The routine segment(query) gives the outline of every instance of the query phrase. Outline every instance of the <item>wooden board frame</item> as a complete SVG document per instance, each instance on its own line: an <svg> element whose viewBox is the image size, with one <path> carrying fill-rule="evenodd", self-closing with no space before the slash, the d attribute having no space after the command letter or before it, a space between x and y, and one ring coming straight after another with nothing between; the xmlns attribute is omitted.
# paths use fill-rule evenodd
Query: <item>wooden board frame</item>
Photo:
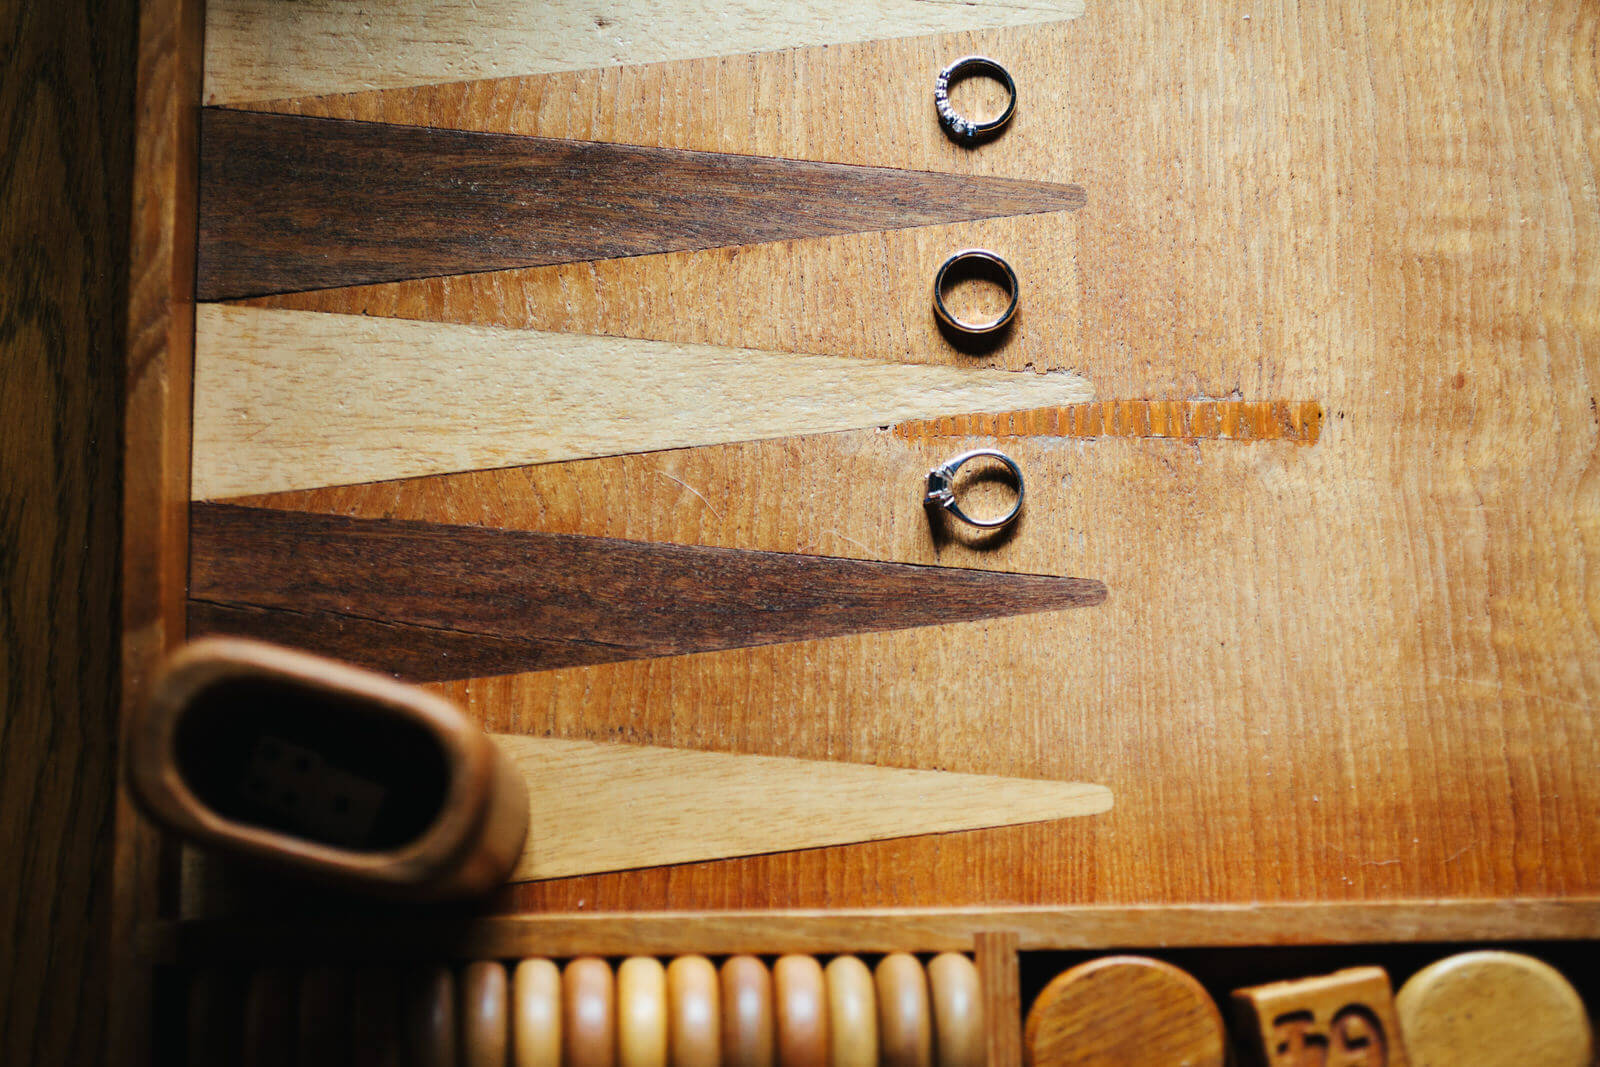
<svg viewBox="0 0 1600 1067"><path fill-rule="evenodd" d="M1453 900L1127 907L1084 906L900 911L558 914L431 923L407 919L321 929L305 922L279 928L240 922L176 922L176 851L134 813L123 790L117 806L113 903L113 980L110 1061L137 1065L151 1061L153 967L221 958L258 960L314 950L320 953L388 951L411 957L648 952L970 950L985 936L989 959L1024 950L1471 940L1600 939L1600 899ZM145 697L155 666L184 637L194 309L195 200L204 0L143 0L140 26L127 389L122 609L122 717ZM407 939L393 939L394 923L404 921Z"/></svg>
<svg viewBox="0 0 1600 1067"><path fill-rule="evenodd" d="M488 917L465 920L402 919L407 937L395 939L393 920L196 920L150 924L143 932L143 946L152 957L171 964L258 963L504 959L533 956L832 953L973 951L980 938L1014 937L1013 953L1073 950L1138 950L1313 945L1587 940L1600 939L1600 900L1516 900L1119 907L1115 906L735 912L574 913Z"/></svg>
<svg viewBox="0 0 1600 1067"><path fill-rule="evenodd" d="M125 751L129 713L148 696L158 662L183 639L187 570L190 416L194 323L195 210L198 181L198 117L203 58L204 0L143 0L139 16L124 434L120 723L118 752ZM156 917L173 914L176 905L177 851L134 809L120 765L114 825L111 922L111 982L107 1062L141 1065L152 1061L156 985L150 959L135 947L139 930Z"/></svg>

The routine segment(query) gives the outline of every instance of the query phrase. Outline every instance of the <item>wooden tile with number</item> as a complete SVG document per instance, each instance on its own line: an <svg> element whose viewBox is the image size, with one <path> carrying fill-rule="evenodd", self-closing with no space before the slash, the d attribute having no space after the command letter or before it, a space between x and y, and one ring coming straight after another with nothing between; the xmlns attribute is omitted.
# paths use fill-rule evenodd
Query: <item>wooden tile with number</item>
<svg viewBox="0 0 1600 1067"><path fill-rule="evenodd" d="M1407 1060L1388 975L1381 967L1356 967L1321 976L1283 981L1234 991L1233 1004L1239 1040L1247 1062L1263 1067L1407 1067Z"/></svg>

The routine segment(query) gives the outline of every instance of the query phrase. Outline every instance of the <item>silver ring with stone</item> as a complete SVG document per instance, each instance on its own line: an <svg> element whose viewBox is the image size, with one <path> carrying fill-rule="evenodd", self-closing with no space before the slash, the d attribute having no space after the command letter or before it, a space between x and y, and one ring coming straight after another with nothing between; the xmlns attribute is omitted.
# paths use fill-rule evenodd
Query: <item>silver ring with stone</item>
<svg viewBox="0 0 1600 1067"><path fill-rule="evenodd" d="M997 529L1007 526L1015 520L1022 510L1024 497L1024 483L1021 469L1009 456L995 449L977 449L960 454L932 469L927 476L927 489L924 500L925 506L943 510L962 523L981 529ZM1011 508L1002 516L992 519L975 518L961 510L954 491L956 475L960 468L971 461L980 458L992 458L1009 470L1016 488L1016 498Z"/></svg>

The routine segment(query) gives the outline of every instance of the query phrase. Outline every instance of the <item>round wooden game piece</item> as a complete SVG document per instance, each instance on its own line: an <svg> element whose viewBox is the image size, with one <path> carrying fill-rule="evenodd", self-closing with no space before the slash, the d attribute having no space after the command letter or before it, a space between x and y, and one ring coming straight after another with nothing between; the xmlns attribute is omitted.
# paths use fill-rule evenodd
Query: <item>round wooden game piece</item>
<svg viewBox="0 0 1600 1067"><path fill-rule="evenodd" d="M244 1041L239 1062L249 1067L287 1067L294 1062L295 1050L294 1034L297 1011L296 977L292 972L278 968L264 968L252 974L246 992L243 1029Z"/></svg>
<svg viewBox="0 0 1600 1067"><path fill-rule="evenodd" d="M1477 1067L1590 1067L1595 1053L1592 1029L1581 998L1559 971L1534 957L1503 951L1475 951L1449 957L1422 969L1403 985L1395 1001L1405 1045L1412 1067L1470 1063Z"/></svg>
<svg viewBox="0 0 1600 1067"><path fill-rule="evenodd" d="M878 1067L878 1024L875 988L872 975L867 966L854 956L839 956L824 969L828 1001L831 1067Z"/></svg>
<svg viewBox="0 0 1600 1067"><path fill-rule="evenodd" d="M719 980L716 968L705 956L690 955L676 958L667 968L670 1062L674 1067L718 1067L721 1062L721 1024L719 1006Z"/></svg>
<svg viewBox="0 0 1600 1067"><path fill-rule="evenodd" d="M342 1067L349 1062L349 992L346 972L331 968L319 967L306 971L301 980L298 1005L297 1064L301 1067Z"/></svg>
<svg viewBox="0 0 1600 1067"><path fill-rule="evenodd" d="M812 956L788 955L780 958L773 967L775 1002L777 1061L783 1067L820 1067L827 1064L829 1052L827 993L823 969Z"/></svg>
<svg viewBox="0 0 1600 1067"><path fill-rule="evenodd" d="M549 959L527 959L519 962L512 977L512 1042L514 1067L561 1067L562 1043L560 970Z"/></svg>
<svg viewBox="0 0 1600 1067"><path fill-rule="evenodd" d="M454 1067L456 1062L457 1016L456 979L449 968L437 967L410 975L405 990L406 1005L405 1020L407 1048L418 1067Z"/></svg>
<svg viewBox="0 0 1600 1067"><path fill-rule="evenodd" d="M1140 957L1112 956L1086 962L1061 973L1042 990L1027 1017L1024 1038L1025 1057L1032 1067L1101 1067L1133 1063L1156 1067L1224 1067L1227 1049L1226 1033L1221 1015L1209 994L1191 975L1165 962Z"/></svg>
<svg viewBox="0 0 1600 1067"><path fill-rule="evenodd" d="M927 972L931 996L936 1063L941 1067L984 1067L987 1061L987 1045L982 1012L982 997L977 969L971 958L959 953L943 953L929 962Z"/></svg>
<svg viewBox="0 0 1600 1067"><path fill-rule="evenodd" d="M618 1025L617 1054L620 1067L664 1067L667 1056L667 999L665 970L657 959L647 957L633 957L624 961L616 972L616 992Z"/></svg>
<svg viewBox="0 0 1600 1067"><path fill-rule="evenodd" d="M187 1002L186 1067L213 1067L217 1064L231 1064L239 1061L245 996L244 975L232 969L207 968L196 972L190 978Z"/></svg>
<svg viewBox="0 0 1600 1067"><path fill-rule="evenodd" d="M923 966L913 955L897 953L884 957L877 966L875 973L879 1023L880 1056L885 1067L932 1067L932 1028L927 979Z"/></svg>
<svg viewBox="0 0 1600 1067"><path fill-rule="evenodd" d="M720 972L722 1015L722 1056L725 1067L772 1067L774 1055L774 1008L771 976L765 964L754 956L734 956L725 961Z"/></svg>
<svg viewBox="0 0 1600 1067"><path fill-rule="evenodd" d="M614 1067L616 1057L614 984L611 969L603 959L582 956L569 962L564 970L562 991L563 1011L562 1028L566 1067Z"/></svg>
<svg viewBox="0 0 1600 1067"><path fill-rule="evenodd" d="M509 1043L509 994L506 970L501 963L493 961L479 961L465 965L459 976L459 1013L461 1059L462 1067L504 1067Z"/></svg>
<svg viewBox="0 0 1600 1067"><path fill-rule="evenodd" d="M404 1011L404 973L388 966L365 966L352 972L350 1008L352 1056L351 1063L359 1065L379 1065L393 1067L404 1061L406 1035L402 1015Z"/></svg>

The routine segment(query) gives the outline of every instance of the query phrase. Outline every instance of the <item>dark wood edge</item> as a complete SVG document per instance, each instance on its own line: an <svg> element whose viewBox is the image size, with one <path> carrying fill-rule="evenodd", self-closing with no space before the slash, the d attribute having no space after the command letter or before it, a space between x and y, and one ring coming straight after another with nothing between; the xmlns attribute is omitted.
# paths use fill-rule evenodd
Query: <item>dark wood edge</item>
<svg viewBox="0 0 1600 1067"><path fill-rule="evenodd" d="M202 92L204 0L142 0L139 20L126 369L121 616L121 675L119 753L125 749L130 710L144 701L161 657L182 640L185 614L194 312L195 210L198 175L198 118ZM106 1063L137 1067L152 1063L156 985L148 957L137 950L136 932L158 916L176 914L177 852L133 807L120 766L114 829L111 922L111 982Z"/></svg>
<svg viewBox="0 0 1600 1067"><path fill-rule="evenodd" d="M1427 900L1376 902L994 908L541 914L445 920L412 913L378 919L202 920L155 923L141 932L139 948L157 963L187 965L225 962L376 962L634 955L972 951L980 936L1015 938L1015 951L1074 950L1094 951L1395 943L1600 940L1600 898L1514 900Z"/></svg>

